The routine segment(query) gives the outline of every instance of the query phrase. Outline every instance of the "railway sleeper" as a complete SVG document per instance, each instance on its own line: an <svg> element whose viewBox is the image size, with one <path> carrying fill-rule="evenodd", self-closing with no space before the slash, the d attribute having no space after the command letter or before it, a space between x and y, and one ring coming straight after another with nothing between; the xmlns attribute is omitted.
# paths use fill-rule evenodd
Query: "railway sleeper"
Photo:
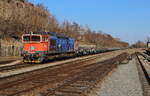
<svg viewBox="0 0 150 96"><path fill-rule="evenodd" d="M88 84L89 85L85 84L87 85L79 84L79 86L76 86L68 85L74 88L77 88L83 91L84 90L85 91L92 88L95 84L96 83L92 83ZM81 82L84 83L84 82L85 81ZM77 84L75 83L74 83L75 85Z"/></svg>
<svg viewBox="0 0 150 96"><path fill-rule="evenodd" d="M57 91L63 92L74 93L80 94L86 89L81 89L83 90L79 89L73 87L67 86L64 88Z"/></svg>
<svg viewBox="0 0 150 96"><path fill-rule="evenodd" d="M54 95L48 95L51 96L81 96L81 94L77 94L73 93L75 94L71 93L66 93L62 92L64 93L60 92L56 92L56 94Z"/></svg>
<svg viewBox="0 0 150 96"><path fill-rule="evenodd" d="M79 80L75 82L71 85L78 85L81 86L79 85L84 86L89 86L93 85L89 82L87 81L83 81Z"/></svg>
<svg viewBox="0 0 150 96"><path fill-rule="evenodd" d="M72 90L84 90L88 88L89 87L91 86L79 86L81 87L77 86L72 86L70 85L65 87L68 88Z"/></svg>
<svg viewBox="0 0 150 96"><path fill-rule="evenodd" d="M80 87L78 88L83 87L88 87L92 85L90 84L87 85L86 83L86 85L84 84L74 83L69 85L72 87Z"/></svg>
<svg viewBox="0 0 150 96"><path fill-rule="evenodd" d="M70 96L75 95L76 96L80 96L81 93L82 95L82 91L72 90L64 89L62 89L55 92L55 94L56 96L60 96L58 95L63 96Z"/></svg>

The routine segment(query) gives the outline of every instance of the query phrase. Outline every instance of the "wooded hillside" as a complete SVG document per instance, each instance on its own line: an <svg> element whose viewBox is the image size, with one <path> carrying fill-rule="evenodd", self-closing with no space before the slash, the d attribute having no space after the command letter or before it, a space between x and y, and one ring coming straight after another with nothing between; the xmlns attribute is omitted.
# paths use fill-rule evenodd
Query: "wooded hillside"
<svg viewBox="0 0 150 96"><path fill-rule="evenodd" d="M58 22L56 18L42 5L41 4L37 5L34 5L30 3L25 0L1 0L0 3L0 37L4 39L5 38L11 38L20 39L20 38L22 34L36 31L37 32L44 31L48 31L55 32L58 34L64 34L73 38L79 41L79 43L90 44L94 44L101 48L111 47L128 47L128 43L124 42L121 41L112 37L111 35L98 32L95 31L87 27L84 27L75 22L63 21L65 22Z"/></svg>

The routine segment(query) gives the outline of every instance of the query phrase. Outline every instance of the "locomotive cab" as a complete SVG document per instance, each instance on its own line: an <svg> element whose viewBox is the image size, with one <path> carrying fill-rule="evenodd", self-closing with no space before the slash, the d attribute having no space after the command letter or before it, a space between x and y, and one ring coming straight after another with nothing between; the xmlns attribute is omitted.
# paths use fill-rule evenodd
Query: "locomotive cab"
<svg viewBox="0 0 150 96"><path fill-rule="evenodd" d="M44 57L45 57L47 52L48 52L48 37L47 35L33 34L24 34L22 37L23 47L23 51L22 53L24 62L32 62L39 63L43 61Z"/></svg>

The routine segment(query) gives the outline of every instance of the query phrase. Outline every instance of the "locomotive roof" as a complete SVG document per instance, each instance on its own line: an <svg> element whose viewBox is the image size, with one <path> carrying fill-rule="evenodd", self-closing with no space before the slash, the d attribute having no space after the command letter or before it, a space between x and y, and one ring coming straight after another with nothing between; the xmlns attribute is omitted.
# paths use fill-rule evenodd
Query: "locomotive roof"
<svg viewBox="0 0 150 96"><path fill-rule="evenodd" d="M48 35L55 36L59 38L67 39L71 39L69 37L64 35L65 34L56 34L56 32L33 32L29 34L31 34L35 35L33 34L40 35Z"/></svg>
<svg viewBox="0 0 150 96"><path fill-rule="evenodd" d="M42 35L48 35L55 36L59 38L69 39L69 37L68 37L63 34L57 34L54 32L41 32Z"/></svg>
<svg viewBox="0 0 150 96"><path fill-rule="evenodd" d="M56 33L54 32L33 32L33 34L34 34L47 35L56 36Z"/></svg>
<svg viewBox="0 0 150 96"><path fill-rule="evenodd" d="M69 39L70 38L64 35L57 35L58 39L59 38Z"/></svg>

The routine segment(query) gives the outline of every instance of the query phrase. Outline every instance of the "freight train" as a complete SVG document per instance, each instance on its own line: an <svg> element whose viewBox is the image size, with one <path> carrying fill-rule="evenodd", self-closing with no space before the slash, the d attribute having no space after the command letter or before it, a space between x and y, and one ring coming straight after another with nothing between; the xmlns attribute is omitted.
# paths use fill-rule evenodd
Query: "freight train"
<svg viewBox="0 0 150 96"><path fill-rule="evenodd" d="M77 47L77 43L74 39L67 37L63 35L56 35L56 33L52 32L42 32L38 33L25 34L22 36L23 48L22 57L23 55L23 61L26 62L40 62L38 63L42 62L50 56L67 53L67 54L71 53L75 53Z"/></svg>
<svg viewBox="0 0 150 96"><path fill-rule="evenodd" d="M69 56L73 55L74 56L78 56L97 53L104 52L106 52L116 50L118 49L96 49L96 47L95 45L85 46L78 46L78 42L75 40L69 37L62 35L58 35L54 32L40 32L38 33L23 34L22 38L23 48L22 54L23 58L23 62L28 63L34 62L35 63L40 63L44 61L49 59L50 58L64 56Z"/></svg>

